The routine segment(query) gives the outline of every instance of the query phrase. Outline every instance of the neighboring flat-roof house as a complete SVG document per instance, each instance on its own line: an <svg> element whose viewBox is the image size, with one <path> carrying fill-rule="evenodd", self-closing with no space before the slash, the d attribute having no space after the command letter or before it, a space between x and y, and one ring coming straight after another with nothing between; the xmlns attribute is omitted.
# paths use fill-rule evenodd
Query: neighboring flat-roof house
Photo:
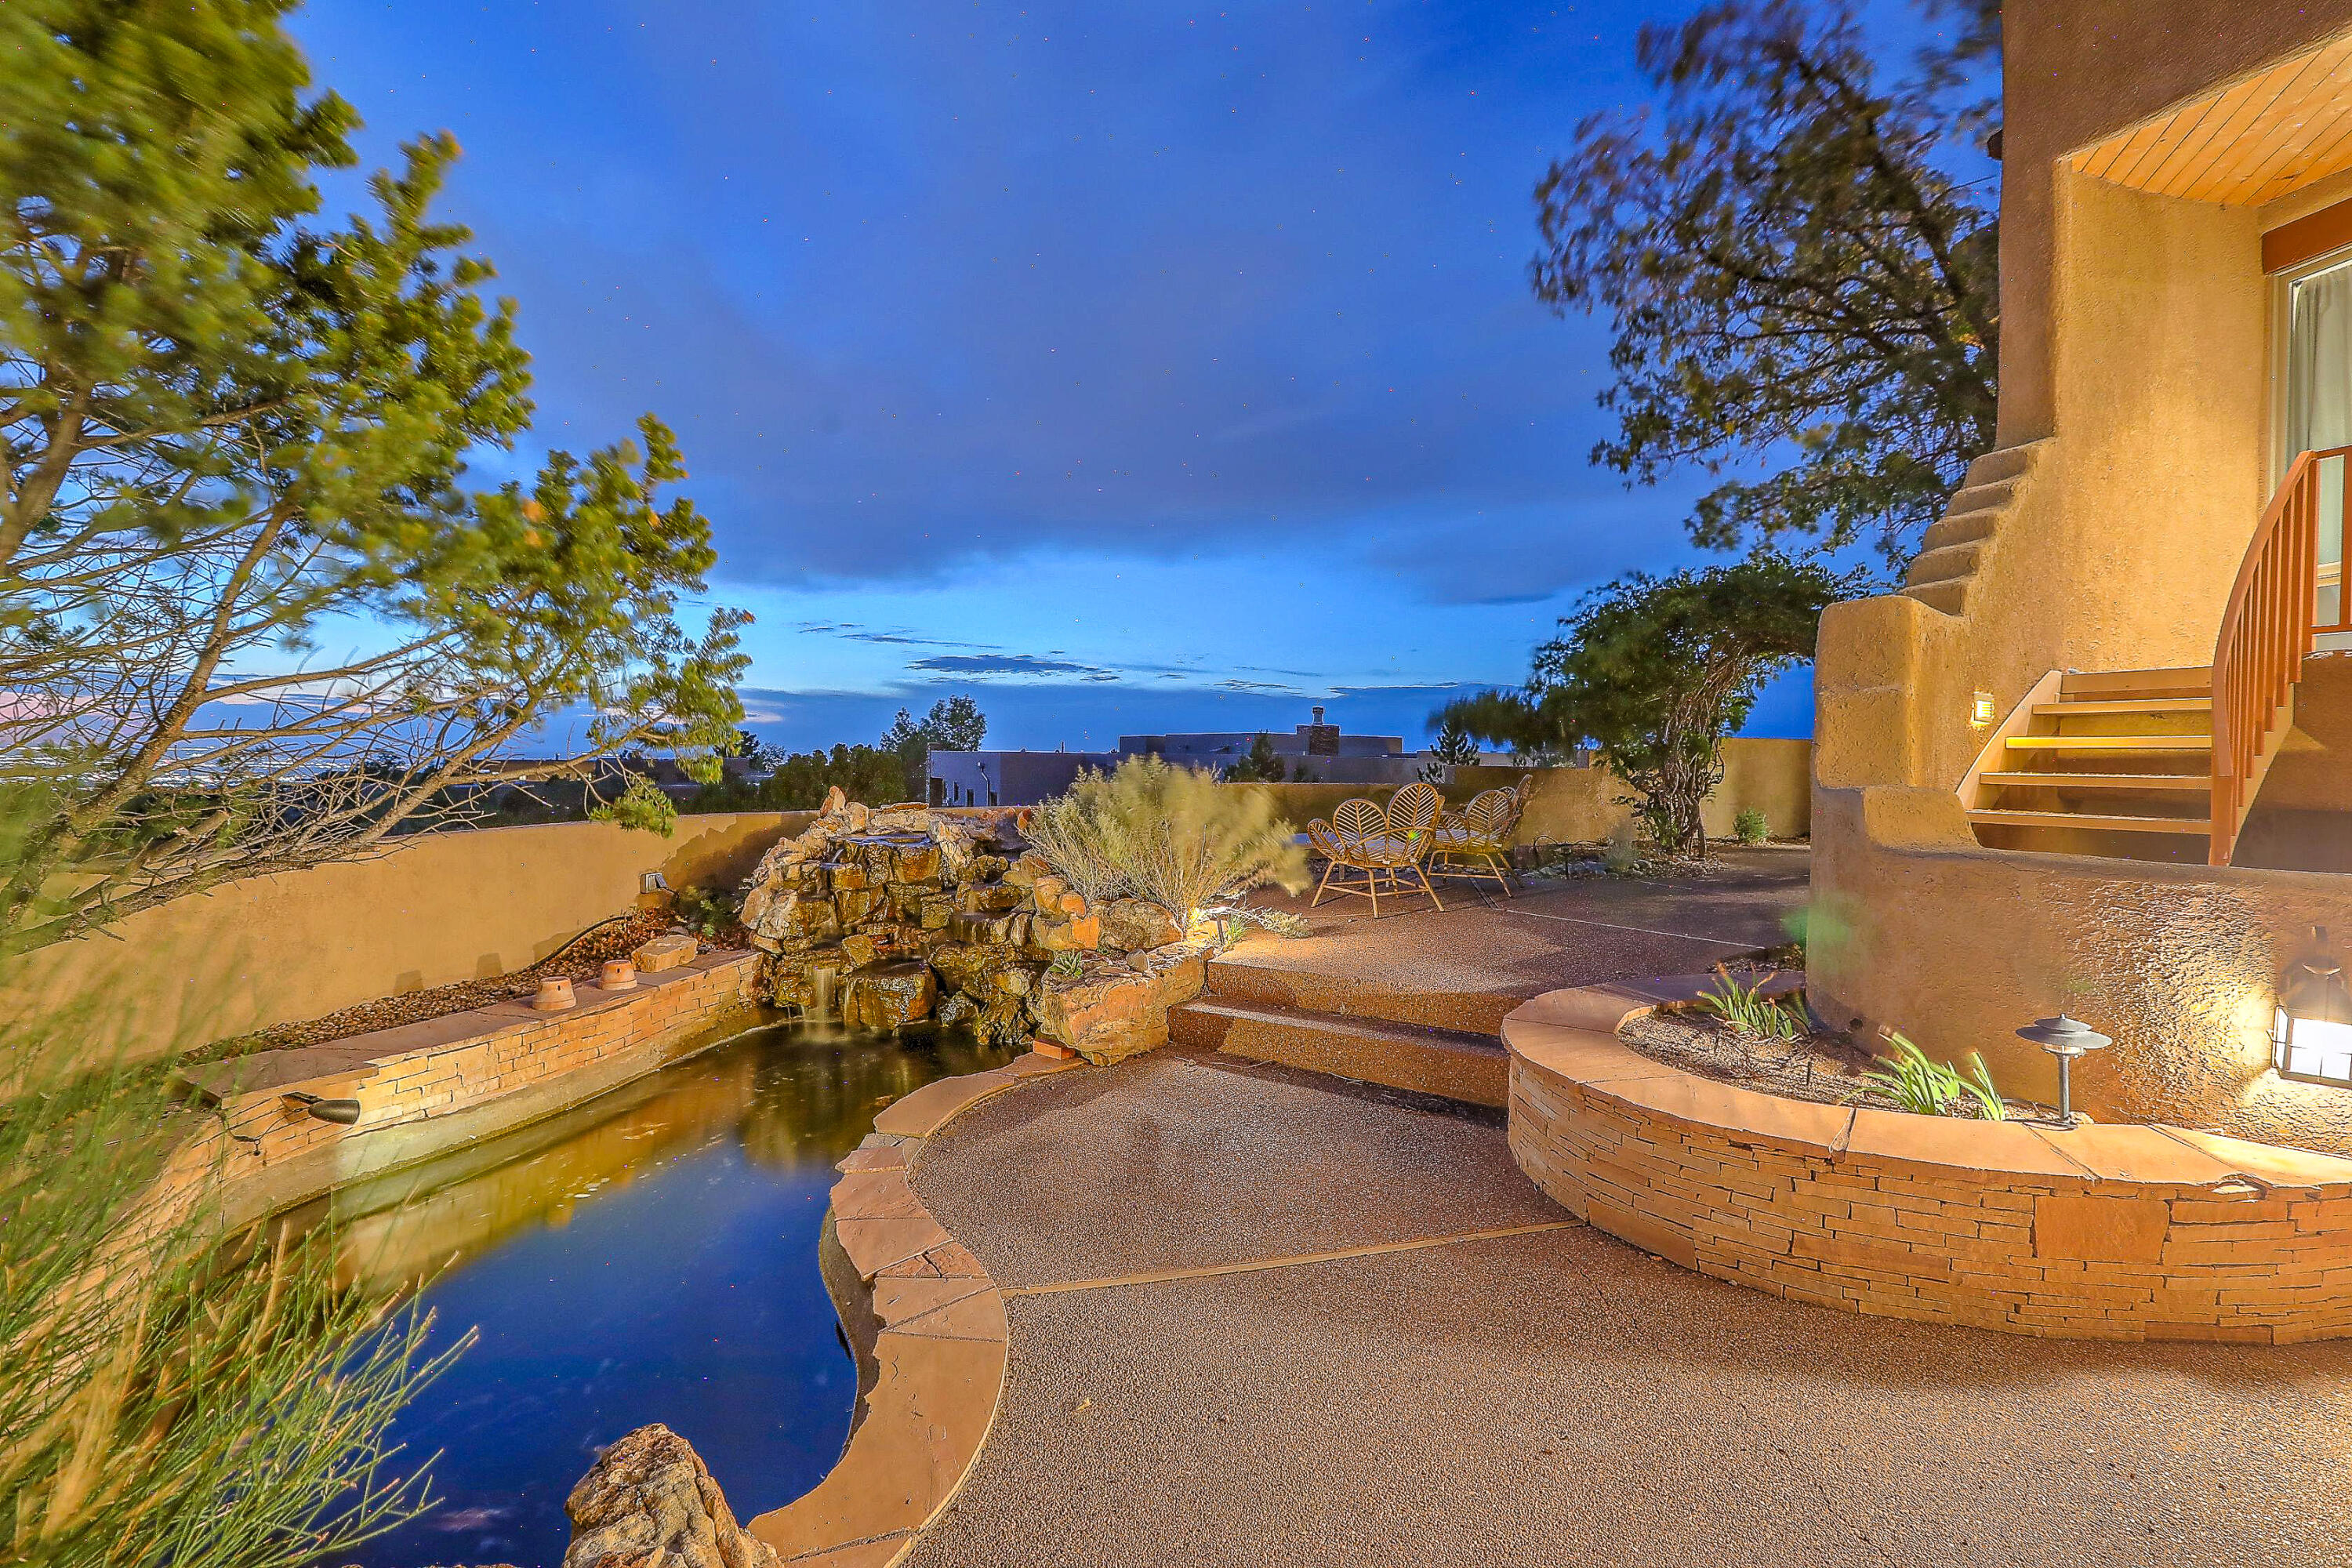
<svg viewBox="0 0 2352 1568"><path fill-rule="evenodd" d="M2011 0L2006 10L1999 447L1978 460L1896 595L1835 606L1823 620L1816 676L1816 926L1809 960L1815 1006L1900 1027L1939 1056L1982 1049L2004 1079L2030 1090L2048 1083L2049 1062L2011 1033L2035 1015L2069 1010L2117 1037L2084 1073L2092 1110L2225 1128L2283 1141L2352 1148L2352 1050L2290 1061L2272 1037L2281 981L2318 925L2352 929L2352 626L2342 586L2347 449L2352 447L2352 0Z"/></svg>

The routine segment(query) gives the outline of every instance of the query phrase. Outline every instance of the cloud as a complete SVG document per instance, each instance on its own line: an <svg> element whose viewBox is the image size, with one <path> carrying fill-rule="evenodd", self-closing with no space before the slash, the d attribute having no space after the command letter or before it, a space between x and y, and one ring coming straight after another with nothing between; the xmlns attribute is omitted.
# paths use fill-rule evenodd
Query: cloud
<svg viewBox="0 0 2352 1568"><path fill-rule="evenodd" d="M1219 689L1239 692L1275 694L1297 694L1297 689L1290 686L1234 679L1226 679L1214 683Z"/></svg>
<svg viewBox="0 0 2352 1568"><path fill-rule="evenodd" d="M1116 672L1076 662L1018 654L988 653L981 654L932 656L912 661L908 668L932 673L974 677L1074 675L1088 679L1118 679Z"/></svg>

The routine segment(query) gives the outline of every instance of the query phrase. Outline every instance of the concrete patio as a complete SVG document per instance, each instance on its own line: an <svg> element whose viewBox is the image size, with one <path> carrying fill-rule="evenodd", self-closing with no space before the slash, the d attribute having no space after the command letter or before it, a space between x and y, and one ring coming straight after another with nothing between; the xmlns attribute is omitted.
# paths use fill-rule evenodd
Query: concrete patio
<svg viewBox="0 0 2352 1568"><path fill-rule="evenodd" d="M976 1106L936 1137L914 1177L921 1199L1004 1289L1009 1322L1008 1386L975 1472L907 1560L929 1568L1101 1563L1689 1564L1694 1568L1832 1568L1843 1564L2234 1564L2351 1561L2352 1345L2258 1349L2056 1342L1865 1319L1790 1303L1691 1274L1570 1221L1519 1174L1494 1111L1174 1047L1116 1068L1060 1073Z"/></svg>

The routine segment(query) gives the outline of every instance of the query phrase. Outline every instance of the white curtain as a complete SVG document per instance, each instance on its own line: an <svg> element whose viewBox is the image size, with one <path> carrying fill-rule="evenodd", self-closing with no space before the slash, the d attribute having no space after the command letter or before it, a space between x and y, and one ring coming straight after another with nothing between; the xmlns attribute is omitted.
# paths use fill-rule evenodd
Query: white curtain
<svg viewBox="0 0 2352 1568"><path fill-rule="evenodd" d="M2347 263L2294 284L2285 412L2290 454L2352 446L2352 265ZM2344 557L2343 492L2346 465L2340 461L2326 464L2321 473L2319 561L2323 565L2341 563ZM2322 625L2337 620L2342 590L2333 584L2321 587L2315 609Z"/></svg>

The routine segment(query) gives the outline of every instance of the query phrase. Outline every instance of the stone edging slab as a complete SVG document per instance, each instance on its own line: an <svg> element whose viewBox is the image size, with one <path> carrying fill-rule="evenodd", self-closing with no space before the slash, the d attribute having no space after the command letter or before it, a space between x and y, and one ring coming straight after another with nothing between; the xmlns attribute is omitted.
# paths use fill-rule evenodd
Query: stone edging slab
<svg viewBox="0 0 2352 1568"><path fill-rule="evenodd" d="M1694 1002L1714 981L1696 975L1549 992L1511 1013L1501 1031L1512 1060L1508 1142L1518 1164L1547 1194L1586 1222L1686 1268L1775 1294L1852 1311L2054 1337L2284 1342L2352 1335L2352 1161L2168 1126L1999 1123L1790 1100L1698 1077L1632 1051L1617 1037L1625 1022L1658 1008ZM1797 990L1802 976L1783 974L1767 988Z"/></svg>
<svg viewBox="0 0 2352 1568"><path fill-rule="evenodd" d="M289 1206L348 1182L413 1163L564 1110L699 1049L756 1016L757 953L719 948L666 971L640 973L635 986L612 992L582 983L572 1009L541 1013L521 1001L501 1002L316 1046L260 1052L178 1069L183 1090L218 1114L218 1121L177 1152L151 1200L161 1216L211 1185L223 1204L223 1223L235 1226ZM304 1110L311 1099L356 1100L357 1120L349 1124L318 1119Z"/></svg>
<svg viewBox="0 0 2352 1568"><path fill-rule="evenodd" d="M837 1241L874 1295L877 1376L844 1456L818 1486L791 1503L751 1520L747 1529L783 1563L803 1568L880 1568L898 1561L963 1483L992 1425L1004 1380L1008 1338L1003 1294L971 1253L947 1234L916 1195L908 1178L929 1139L968 1109L1029 1079L1087 1065L1033 1052L1001 1068L934 1081L887 1106L876 1119L877 1131L839 1163L830 1215Z"/></svg>

